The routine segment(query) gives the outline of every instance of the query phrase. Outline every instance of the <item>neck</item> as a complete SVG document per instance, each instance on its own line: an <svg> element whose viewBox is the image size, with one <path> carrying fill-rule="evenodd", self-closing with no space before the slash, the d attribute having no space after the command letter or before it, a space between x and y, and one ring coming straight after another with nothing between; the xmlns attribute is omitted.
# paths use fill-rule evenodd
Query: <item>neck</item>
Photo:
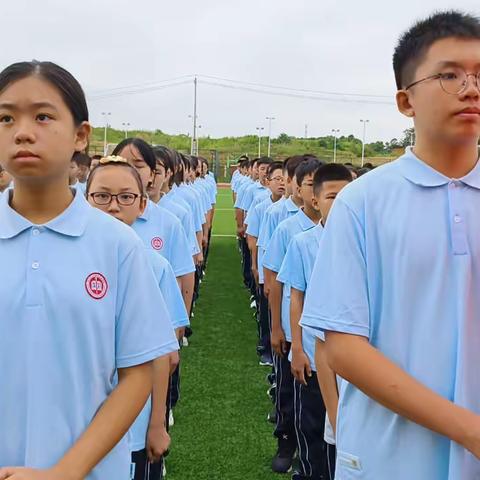
<svg viewBox="0 0 480 480"><path fill-rule="evenodd" d="M303 203L303 200L300 198L292 194L291 199L296 206L298 207L302 207Z"/></svg>
<svg viewBox="0 0 480 480"><path fill-rule="evenodd" d="M171 188L167 181L162 185L161 191L163 194L168 194L170 192Z"/></svg>
<svg viewBox="0 0 480 480"><path fill-rule="evenodd" d="M302 209L305 214L313 223L318 224L321 220L321 213L314 209L312 206L308 205L304 205Z"/></svg>
<svg viewBox="0 0 480 480"><path fill-rule="evenodd" d="M152 202L157 203L158 203L163 196L165 194L161 191L159 191L154 194L150 195L149 194L149 198Z"/></svg>
<svg viewBox="0 0 480 480"><path fill-rule="evenodd" d="M57 181L56 184L26 184L20 181L16 180L11 203L11 207L22 216L35 224L43 224L47 223L58 216L66 210L73 200L73 194L63 177L61 181Z"/></svg>
<svg viewBox="0 0 480 480"><path fill-rule="evenodd" d="M272 193L270 197L273 203L274 203L278 201L282 198L282 195L277 195L273 193Z"/></svg>
<svg viewBox="0 0 480 480"><path fill-rule="evenodd" d="M468 174L475 166L478 160L478 150L476 138L469 142L453 144L445 141L429 141L426 139L417 138L417 143L413 150L416 156L432 168L444 175L450 178L461 178Z"/></svg>

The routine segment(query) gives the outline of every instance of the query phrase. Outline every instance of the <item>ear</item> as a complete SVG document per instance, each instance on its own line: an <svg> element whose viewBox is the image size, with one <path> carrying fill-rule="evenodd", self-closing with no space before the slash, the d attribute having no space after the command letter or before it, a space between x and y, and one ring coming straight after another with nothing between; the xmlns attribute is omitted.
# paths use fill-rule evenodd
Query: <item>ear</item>
<svg viewBox="0 0 480 480"><path fill-rule="evenodd" d="M320 204L316 196L313 196L312 199L312 205L315 211L320 212Z"/></svg>
<svg viewBox="0 0 480 480"><path fill-rule="evenodd" d="M86 150L88 146L90 136L92 129L91 125L85 121L77 128L74 141L75 143L75 152L82 152Z"/></svg>
<svg viewBox="0 0 480 480"><path fill-rule="evenodd" d="M398 90L396 96L396 101L398 110L404 115L412 119L415 115L414 109L410 101L410 97L411 95L409 91L403 90Z"/></svg>
<svg viewBox="0 0 480 480"><path fill-rule="evenodd" d="M143 196L140 201L140 214L139 216L143 215L143 214L145 211L147 204L147 198L144 196Z"/></svg>

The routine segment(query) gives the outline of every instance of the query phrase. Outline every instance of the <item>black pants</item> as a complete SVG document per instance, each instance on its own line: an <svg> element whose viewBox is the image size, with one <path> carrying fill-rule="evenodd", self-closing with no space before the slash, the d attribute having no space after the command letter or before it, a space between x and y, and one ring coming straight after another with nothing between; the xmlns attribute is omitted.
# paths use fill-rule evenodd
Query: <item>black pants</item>
<svg viewBox="0 0 480 480"><path fill-rule="evenodd" d="M168 398L169 400L169 408L172 409L176 406L180 397L180 362L170 379L169 394Z"/></svg>
<svg viewBox="0 0 480 480"><path fill-rule="evenodd" d="M144 449L136 452L132 452L132 463L135 464L135 471L134 480L159 480L163 478L163 458L157 463L152 464L148 460L146 449Z"/></svg>
<svg viewBox="0 0 480 480"><path fill-rule="evenodd" d="M295 398L294 402L295 416L295 427L297 438L298 447L299 465L298 475L296 474L294 478L300 480L308 479L315 480L325 480L329 479L327 444L324 440L324 431L326 410L319 386L317 377L314 372L311 377L307 379L307 386L295 381L294 388Z"/></svg>
<svg viewBox="0 0 480 480"><path fill-rule="evenodd" d="M254 285L254 281L251 270L251 256L250 251L248 247L247 241L245 237L242 237L241 240L242 262L242 268L244 283L246 287L251 290L253 285Z"/></svg>
<svg viewBox="0 0 480 480"><path fill-rule="evenodd" d="M258 291L258 296L259 300L258 305L258 313L259 333L260 345L264 348L264 352L271 353L271 339L270 335L269 314L269 310L268 301L264 293L264 285L260 284Z"/></svg>
<svg viewBox="0 0 480 480"><path fill-rule="evenodd" d="M290 350L291 344L287 342L287 351L283 358L274 354L274 366L277 384L275 404L277 416L277 421L274 433L275 437L281 441L290 442L292 445L296 443L296 439L294 417L294 378L291 372L291 367L288 358L288 354Z"/></svg>
<svg viewBox="0 0 480 480"><path fill-rule="evenodd" d="M326 478L329 480L334 480L335 478L336 456L336 446L327 443L327 454L328 468L329 476Z"/></svg>

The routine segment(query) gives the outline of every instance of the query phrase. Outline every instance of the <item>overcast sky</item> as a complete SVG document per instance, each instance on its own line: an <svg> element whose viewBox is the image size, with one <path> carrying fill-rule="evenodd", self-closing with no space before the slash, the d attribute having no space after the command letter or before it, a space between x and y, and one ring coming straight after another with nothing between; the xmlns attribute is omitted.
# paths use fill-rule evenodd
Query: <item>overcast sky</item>
<svg viewBox="0 0 480 480"><path fill-rule="evenodd" d="M15 0L2 3L2 46L0 53L2 67L19 60L52 60L67 68L77 77L90 97L99 92L115 88L150 83L194 74L215 76L240 81L309 90L390 96L393 102L395 89L391 58L396 39L413 21L438 9L460 8L480 15L479 0L405 0L398 2L379 0L345 0L341 2L326 0L136 0ZM255 127L267 126L266 116L273 116L272 137L284 132L290 135L303 136L307 123L309 136L328 135L333 128L339 128L342 134L362 135L361 119L369 119L366 142L396 138L411 124L397 112L394 105L324 101L268 95L207 85L200 78L198 90L198 115L202 135L221 136L255 133ZM111 124L119 129L124 121L139 129L160 129L169 133L190 133L193 98L193 83L161 90L128 96L89 100L91 119L95 126L103 124L102 112L111 112Z"/></svg>

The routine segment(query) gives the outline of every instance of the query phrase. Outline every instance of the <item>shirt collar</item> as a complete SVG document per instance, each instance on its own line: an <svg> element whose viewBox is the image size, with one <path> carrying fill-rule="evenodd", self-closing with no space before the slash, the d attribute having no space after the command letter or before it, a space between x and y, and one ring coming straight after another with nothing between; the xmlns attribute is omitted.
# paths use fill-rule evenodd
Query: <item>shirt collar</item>
<svg viewBox="0 0 480 480"><path fill-rule="evenodd" d="M399 160L399 165L402 175L414 184L425 187L436 187L445 185L454 180L442 174L428 165L417 157L413 152L410 147L407 147L406 152ZM476 189L480 189L480 162L477 162L476 166L464 177L456 180Z"/></svg>
<svg viewBox="0 0 480 480"><path fill-rule="evenodd" d="M65 211L55 218L42 226L48 229L67 236L76 237L83 235L87 225L91 208L80 190L74 189L74 198L72 202ZM10 198L10 194L4 194L0 199L0 239L6 239L13 238L28 229L34 226L40 226L34 224L11 208L9 204Z"/></svg>
<svg viewBox="0 0 480 480"><path fill-rule="evenodd" d="M143 213L139 218L138 216L138 220L148 221L150 218L152 213L152 209L155 208L156 205L151 200L147 200L147 205Z"/></svg>
<svg viewBox="0 0 480 480"><path fill-rule="evenodd" d="M296 217L302 229L302 231L305 231L317 226L304 212L303 209L299 209L297 213L296 212Z"/></svg>
<svg viewBox="0 0 480 480"><path fill-rule="evenodd" d="M297 207L291 198L290 196L285 202L285 206L288 212L297 212L299 209L299 207Z"/></svg>

